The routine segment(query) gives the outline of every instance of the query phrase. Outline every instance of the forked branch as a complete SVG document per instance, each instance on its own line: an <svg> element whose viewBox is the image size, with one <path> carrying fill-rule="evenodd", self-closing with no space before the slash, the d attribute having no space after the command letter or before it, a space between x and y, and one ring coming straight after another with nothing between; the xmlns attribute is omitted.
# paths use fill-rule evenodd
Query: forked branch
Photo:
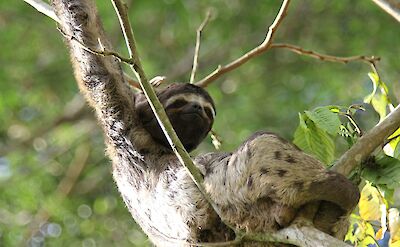
<svg viewBox="0 0 400 247"><path fill-rule="evenodd" d="M195 84L201 87L205 87L213 81L220 77L224 74L235 69L248 61L252 58L256 56L260 55L270 48L273 38L279 26L287 14L287 11L291 0L284 0L276 17L274 21L269 28L266 37L262 43L239 58L224 66L220 66L210 74Z"/></svg>

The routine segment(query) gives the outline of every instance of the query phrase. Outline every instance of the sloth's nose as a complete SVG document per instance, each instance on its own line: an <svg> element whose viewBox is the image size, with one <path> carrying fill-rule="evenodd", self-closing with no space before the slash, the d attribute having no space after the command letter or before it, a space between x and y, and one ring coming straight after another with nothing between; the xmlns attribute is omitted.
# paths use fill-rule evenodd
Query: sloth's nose
<svg viewBox="0 0 400 247"><path fill-rule="evenodd" d="M196 112L201 112L202 110L202 108L200 104L196 103L191 103L190 105L190 109Z"/></svg>

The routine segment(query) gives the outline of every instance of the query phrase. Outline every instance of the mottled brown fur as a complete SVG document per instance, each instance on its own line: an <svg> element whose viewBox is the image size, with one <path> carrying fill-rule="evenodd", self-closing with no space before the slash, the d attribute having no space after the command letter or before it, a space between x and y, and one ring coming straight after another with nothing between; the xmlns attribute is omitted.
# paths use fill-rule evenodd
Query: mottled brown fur
<svg viewBox="0 0 400 247"><path fill-rule="evenodd" d="M113 176L124 201L133 217L156 246L187 246L191 243L228 240L233 238L232 231L226 228L215 213L209 206L176 157L155 141L144 127L138 117L134 104L136 96L125 83L119 63L114 58L98 56L85 51L74 39L94 49L112 49L104 34L93 2L89 0L52 0L56 12L61 21L61 28L66 35L76 76L80 89L90 104L94 108L105 135L108 156L113 160ZM232 153L212 153L201 155L195 158L195 163L204 175L204 186L211 197L220 207L224 218L232 225L251 232L263 232L274 231L290 224L299 209L316 201L321 201L321 210L317 212L313 220L318 228L340 238L344 236L341 230L346 223L346 218L358 201L359 194L357 188L341 175L326 171L321 163L300 151L297 147L271 133L260 132L253 135ZM276 244L260 243L256 246L270 246Z"/></svg>

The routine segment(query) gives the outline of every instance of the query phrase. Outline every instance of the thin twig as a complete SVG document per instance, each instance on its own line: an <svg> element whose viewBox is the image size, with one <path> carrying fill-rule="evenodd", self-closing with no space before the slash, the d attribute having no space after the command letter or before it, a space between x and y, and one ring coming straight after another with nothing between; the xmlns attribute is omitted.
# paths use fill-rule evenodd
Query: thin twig
<svg viewBox="0 0 400 247"><path fill-rule="evenodd" d="M384 143L388 136L389 136L400 127L400 105L399 105L381 122L376 125L376 126L366 133L347 151L343 154L337 163L333 166L333 170L334 170L346 176L350 175L351 171L364 160L378 147L383 143Z"/></svg>
<svg viewBox="0 0 400 247"><path fill-rule="evenodd" d="M400 22L400 4L398 1L396 2L392 0L371 0L376 4L393 17L399 22Z"/></svg>
<svg viewBox="0 0 400 247"><path fill-rule="evenodd" d="M60 23L61 22L57 15L55 13L53 9L50 5L43 1L39 0L24 0L26 3L30 5L43 14L49 17L58 23Z"/></svg>
<svg viewBox="0 0 400 247"><path fill-rule="evenodd" d="M80 41L78 39L71 35L67 35L61 28L58 28L58 29L62 35L68 39L77 43L80 47L86 51L96 55L105 56L112 56L123 62L128 63L126 64L132 65L134 62L134 60L130 58L126 58L119 54L119 53L112 51L107 51L103 46L103 50L97 50L87 46ZM102 46L99 40L99 44L102 48Z"/></svg>
<svg viewBox="0 0 400 247"><path fill-rule="evenodd" d="M276 17L274 21L269 28L268 32L264 41L260 45L243 55L239 58L224 66L219 65L217 69L207 76L195 84L201 87L205 87L213 81L220 77L224 74L237 68L248 61L252 58L256 56L260 55L269 49L271 45L274 36L279 26L287 14L288 7L291 0L284 0Z"/></svg>
<svg viewBox="0 0 400 247"><path fill-rule="evenodd" d="M309 56L323 61L336 62L343 63L345 64L354 61L361 61L365 62L369 64L373 64L381 59L379 57L371 56L372 57L362 55L358 56L342 57L329 55L316 52L311 50L307 50L295 45L279 43L275 43L270 46L270 48L275 48L288 49L288 50L298 54L303 55Z"/></svg>
<svg viewBox="0 0 400 247"><path fill-rule="evenodd" d="M212 11L208 10L205 18L197 30L196 40L196 44L195 49L193 61L193 66L190 78L190 82L191 84L195 81L194 80L198 65L198 60L199 52L200 48L201 34L203 30L208 23L211 16L211 12Z"/></svg>

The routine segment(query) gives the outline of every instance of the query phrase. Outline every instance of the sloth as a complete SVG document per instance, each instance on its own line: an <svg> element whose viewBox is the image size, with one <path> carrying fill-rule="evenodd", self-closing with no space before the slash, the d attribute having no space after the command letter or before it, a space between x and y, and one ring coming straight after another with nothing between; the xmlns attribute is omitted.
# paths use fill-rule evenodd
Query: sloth
<svg viewBox="0 0 400 247"><path fill-rule="evenodd" d="M142 94L133 92L126 83L118 60L109 56L100 56L85 49L82 44L95 50L113 50L104 32L93 1L89 0L51 0L61 23L59 27L65 35L79 88L90 105L95 109L99 124L103 129L108 155L112 162L113 177L120 193L133 218L156 246L190 246L205 242L218 242L232 240L235 234L223 222L247 232L271 232L288 226L303 207L316 202L320 205L317 212L308 218L315 227L338 238L343 238L348 222L347 217L357 204L359 197L359 189L343 176L332 171L326 170L320 162L300 150L294 145L272 133L264 132L256 132L233 152L216 152L199 155L193 159L203 176L205 190L220 210L220 216L215 213L171 150ZM193 150L204 139L211 128L216 114L214 102L204 89L188 84L173 84L163 89L158 89L157 94L186 150ZM258 246L276 246L271 243L254 243Z"/></svg>

